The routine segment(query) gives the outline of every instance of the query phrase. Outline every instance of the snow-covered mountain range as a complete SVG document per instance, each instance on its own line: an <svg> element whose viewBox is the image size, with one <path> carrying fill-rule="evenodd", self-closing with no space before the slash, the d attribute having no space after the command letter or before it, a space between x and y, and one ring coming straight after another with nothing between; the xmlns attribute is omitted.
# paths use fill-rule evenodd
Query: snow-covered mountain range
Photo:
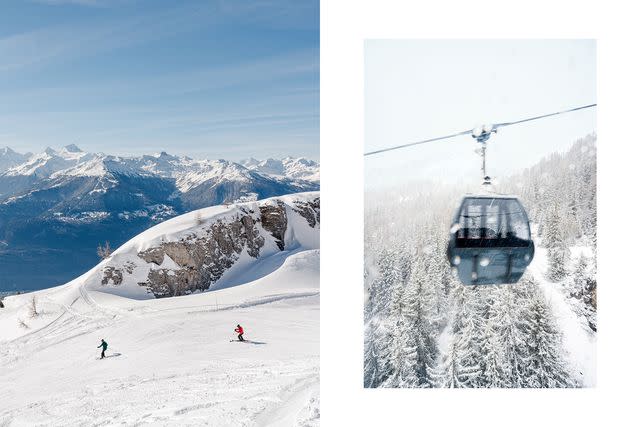
<svg viewBox="0 0 640 427"><path fill-rule="evenodd" d="M261 179L267 183L274 181L283 185L308 187L310 182L317 184L319 180L319 165L312 160L288 157L280 160L270 159L259 161L253 158L236 163L224 160L196 160L185 156L179 157L162 152L158 154L135 157L122 157L99 153L86 153L72 143L59 150L48 148L37 154L20 154L7 147L0 149L0 197L19 196L24 192L24 186L18 187L8 185L14 181L21 180L32 185L36 181L58 181L62 178L79 177L101 178L100 183L93 191L104 192L113 187L118 176L163 178L174 181L177 190L184 194L204 185L216 186L221 181L238 183L259 181ZM251 192L244 188L239 188L235 191L228 190L224 195L230 201L243 197L257 199L259 195Z"/></svg>
<svg viewBox="0 0 640 427"><path fill-rule="evenodd" d="M32 155L31 153L21 154L14 151L10 147L0 148L0 173L9 169L13 167L21 164L27 161Z"/></svg>
<svg viewBox="0 0 640 427"><path fill-rule="evenodd" d="M319 426L319 192L310 192L198 210L177 217L150 228L121 246L110 256L84 274L62 286L4 298L0 313L0 370L4 382L0 390L0 425L69 425L110 424L115 419L126 424L177 425L262 425ZM233 330L238 322L244 326L246 343L230 342L235 336ZM109 342L105 360L98 360L100 339Z"/></svg>
<svg viewBox="0 0 640 427"><path fill-rule="evenodd" d="M29 289L65 282L89 268L96 260L95 249L98 244L108 241L115 247L151 226L185 212L209 206L255 200L276 196L319 189L319 164L303 158L259 161L253 159L237 163L225 160L200 160L163 153L136 157L125 157L85 152L73 144L58 150L48 148L41 153L22 155L7 148L0 150L0 255L0 290ZM34 263L42 268L33 270Z"/></svg>

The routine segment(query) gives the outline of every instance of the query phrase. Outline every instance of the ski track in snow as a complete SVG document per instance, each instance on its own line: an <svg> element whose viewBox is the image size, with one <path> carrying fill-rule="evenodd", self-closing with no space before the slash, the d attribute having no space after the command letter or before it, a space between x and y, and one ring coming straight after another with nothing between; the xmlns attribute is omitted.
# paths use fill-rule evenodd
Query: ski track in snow
<svg viewBox="0 0 640 427"><path fill-rule="evenodd" d="M36 319L25 319L33 328L18 337L6 339L0 334L0 426L86 425L91 426L116 425L319 426L319 286L317 273L319 250L297 252L276 271L251 283L223 290L168 299L136 301L86 289L83 284L55 288L38 293L42 314ZM237 323L245 325L247 338L266 344L242 346L229 342ZM7 301L9 307L0 312L0 332L4 322L15 322L20 309L11 310L12 301L26 302L28 295ZM109 343L106 360L97 360L100 351L97 347L102 337ZM216 307L217 293L225 294L225 307Z"/></svg>
<svg viewBox="0 0 640 427"><path fill-rule="evenodd" d="M546 279L547 261L547 250L536 240L536 250L534 258L529 268L545 295L551 307L563 336L563 343L576 376L582 383L583 387L596 387L596 336L589 327L585 319L578 316L573 310L560 288L561 284L551 282Z"/></svg>

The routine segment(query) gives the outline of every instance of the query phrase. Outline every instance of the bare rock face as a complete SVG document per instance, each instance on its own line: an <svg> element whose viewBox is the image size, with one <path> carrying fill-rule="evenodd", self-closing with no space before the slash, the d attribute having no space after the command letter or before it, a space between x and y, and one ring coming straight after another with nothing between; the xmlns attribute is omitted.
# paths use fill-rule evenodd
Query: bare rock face
<svg viewBox="0 0 640 427"><path fill-rule="evenodd" d="M282 251L284 248L284 238L287 226L287 218L284 203L278 201L277 206L268 206L270 205L260 206L261 219L262 227L272 235L276 239L276 243Z"/></svg>
<svg viewBox="0 0 640 427"><path fill-rule="evenodd" d="M121 284L123 280L123 276L122 271L112 266L106 266L103 272L102 285L106 285L111 283L116 286Z"/></svg>
<svg viewBox="0 0 640 427"><path fill-rule="evenodd" d="M183 295L198 291L206 290L222 276L237 260L245 247L250 256L257 258L265 242L257 227L257 222L250 211L244 211L233 220L229 222L218 221L207 228L205 237L190 236L179 241L163 243L158 247L152 248L138 254L145 262L161 266L166 255L180 267L176 270L167 268L151 269L145 282L137 283L141 286L147 287L156 297L163 297Z"/></svg>
<svg viewBox="0 0 640 427"><path fill-rule="evenodd" d="M124 264L124 268L127 273L132 274L135 269L136 266L135 263L131 262L132 261L128 261Z"/></svg>
<svg viewBox="0 0 640 427"><path fill-rule="evenodd" d="M295 206L296 206L295 211L306 219L310 227L315 228L316 224L320 224L320 198L318 197L310 202L302 202L298 201L294 202Z"/></svg>
<svg viewBox="0 0 640 427"><path fill-rule="evenodd" d="M164 259L164 253L163 248L159 247L157 248L152 248L146 251L138 253L139 258L140 257L148 263L154 262L157 265L161 265Z"/></svg>
<svg viewBox="0 0 640 427"><path fill-rule="evenodd" d="M203 282L203 277L198 271L193 268L187 268L178 270L165 269L151 270L149 273L147 282L138 283L141 286L145 286L157 297L173 296L189 294L196 290L204 290L209 287L198 286Z"/></svg>

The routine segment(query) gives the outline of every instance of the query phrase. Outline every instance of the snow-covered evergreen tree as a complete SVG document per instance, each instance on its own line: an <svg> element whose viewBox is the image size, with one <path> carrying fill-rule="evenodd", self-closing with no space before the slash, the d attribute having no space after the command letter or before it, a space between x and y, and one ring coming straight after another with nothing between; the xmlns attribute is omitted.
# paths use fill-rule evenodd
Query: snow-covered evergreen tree
<svg viewBox="0 0 640 427"><path fill-rule="evenodd" d="M435 298L434 283L428 281L426 259L423 251L417 251L414 258L411 275L403 296L403 317L408 327L411 340L415 345L417 358L415 362L420 386L425 387L434 387L438 383L436 360L437 356L436 339L441 322L441 316L437 312Z"/></svg>
<svg viewBox="0 0 640 427"><path fill-rule="evenodd" d="M487 290L486 305L486 320L484 323L482 333L481 352L484 356L481 364L482 374L482 386L492 388L501 388L506 387L505 378L505 369L504 352L499 342L496 330L497 326L495 322L497 314L494 307L496 296L496 291L495 286Z"/></svg>
<svg viewBox="0 0 640 427"><path fill-rule="evenodd" d="M562 228L560 213L557 203L550 208L547 214L545 222L544 243L548 250L548 268L547 275L550 280L556 282L562 280L567 274L567 266L569 259L569 252L564 239L564 232Z"/></svg>
<svg viewBox="0 0 640 427"><path fill-rule="evenodd" d="M375 388L384 383L391 373L389 344L385 327L375 318L369 321L365 328L365 343L364 366L364 386L368 388Z"/></svg>
<svg viewBox="0 0 640 427"><path fill-rule="evenodd" d="M455 314L452 321L452 343L448 351L454 351L456 354L447 354L445 358L451 358L450 363L456 365L446 367L444 372L455 373L463 376L458 378L444 377L452 384L462 384L466 387L479 387L482 381L481 372L481 332L483 328L483 321L480 311L478 294L458 283L453 289L452 298L452 309Z"/></svg>
<svg viewBox="0 0 640 427"><path fill-rule="evenodd" d="M492 324L495 335L496 347L500 349L500 359L502 363L502 381L504 387L524 387L523 373L528 363L528 354L526 346L527 337L523 326L521 307L518 300L521 291L511 286L502 286L497 289L495 300L492 307L492 314L489 320Z"/></svg>
<svg viewBox="0 0 640 427"><path fill-rule="evenodd" d="M572 276L566 283L566 291L574 309L577 314L584 317L590 327L594 332L597 330L596 315L597 304L596 299L596 279L591 267L594 263L582 252L576 261Z"/></svg>
<svg viewBox="0 0 640 427"><path fill-rule="evenodd" d="M418 373L418 353L415 336L407 319L401 316L396 319L391 336L391 341L389 361L391 370L391 374L382 384L383 387L396 387L407 388L418 387L420 380Z"/></svg>
<svg viewBox="0 0 640 427"><path fill-rule="evenodd" d="M390 332L387 326L387 308L391 302L392 291L400 277L392 252L386 250L381 253L374 272L368 272L367 276L368 288L364 314L365 318L365 337L364 382L365 387L379 387L392 373L390 362Z"/></svg>
<svg viewBox="0 0 640 427"><path fill-rule="evenodd" d="M561 337L552 314L537 286L529 299L525 311L524 324L526 333L528 337L526 341L529 356L528 363L523 373L523 385L527 387L542 388L571 387L575 386L565 360L562 348Z"/></svg>
<svg viewBox="0 0 640 427"><path fill-rule="evenodd" d="M480 374L480 370L479 366L465 366L463 362L460 361L465 359L459 355L460 349L460 343L454 339L444 357L443 364L441 386L447 388L469 388L474 386L474 383Z"/></svg>

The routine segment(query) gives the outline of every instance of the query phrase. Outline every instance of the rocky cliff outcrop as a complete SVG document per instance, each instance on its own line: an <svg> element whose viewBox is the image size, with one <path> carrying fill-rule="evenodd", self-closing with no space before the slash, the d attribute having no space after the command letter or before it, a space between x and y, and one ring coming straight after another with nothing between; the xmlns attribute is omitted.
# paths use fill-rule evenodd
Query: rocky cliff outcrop
<svg viewBox="0 0 640 427"><path fill-rule="evenodd" d="M306 219L310 227L314 227L320 223L320 198L318 197L312 200L304 202L298 201L293 202L295 206L294 210Z"/></svg>
<svg viewBox="0 0 640 427"><path fill-rule="evenodd" d="M222 277L224 273L236 263L244 252L251 258L259 258L269 241L269 251L286 251L287 230L290 225L289 215L299 215L305 219L311 229L319 226L319 197L311 198L306 197L288 204L276 198L261 202L255 202L234 206L232 215L224 215L220 218L203 219L199 211L196 215L195 228L186 231L179 239L172 241L161 240L158 244L136 253L138 262L128 261L121 266L109 265L102 268L102 285L119 286L130 278L137 277L137 285L145 288L157 298L183 295L208 289ZM134 273L138 267L146 272L143 278Z"/></svg>
<svg viewBox="0 0 640 427"><path fill-rule="evenodd" d="M104 270L103 274L102 283L103 285L112 284L116 286L121 284L123 279L122 271L112 266L107 266Z"/></svg>
<svg viewBox="0 0 640 427"><path fill-rule="evenodd" d="M282 251L284 248L284 237L287 226L287 219L286 210L283 203L279 200L276 206L260 206L260 210L262 227L272 235L276 239L276 243Z"/></svg>
<svg viewBox="0 0 640 427"><path fill-rule="evenodd" d="M147 262L162 267L167 256L179 268L157 268L151 269L146 280L138 285L147 287L156 297L177 296L208 289L211 284L216 282L223 274L229 268L236 262L244 249L250 257L257 258L265 241L257 227L257 222L250 212L245 211L230 222L219 220L205 229L206 236L201 237L189 236L179 241L164 243L159 246L142 252L137 255Z"/></svg>

